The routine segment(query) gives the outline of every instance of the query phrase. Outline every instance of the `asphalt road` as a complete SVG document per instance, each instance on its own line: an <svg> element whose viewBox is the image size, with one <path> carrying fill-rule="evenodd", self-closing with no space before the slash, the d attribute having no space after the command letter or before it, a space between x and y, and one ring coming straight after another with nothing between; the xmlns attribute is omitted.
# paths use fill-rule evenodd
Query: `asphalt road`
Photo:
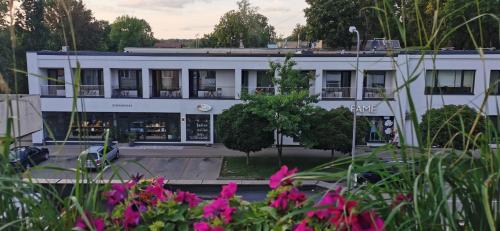
<svg viewBox="0 0 500 231"><path fill-rule="evenodd" d="M104 179L120 179L119 177L126 179L138 173L147 177L163 176L167 179L172 180L176 180L180 179L185 180L214 180L218 178L222 163L222 158L190 158L168 157L135 157L121 156L120 159L113 161L110 168L105 169L103 173ZM74 170L77 165L77 156L52 156L50 160L46 161L30 170L33 178L60 179L75 179L75 174ZM91 172L91 176L95 176L100 172Z"/></svg>

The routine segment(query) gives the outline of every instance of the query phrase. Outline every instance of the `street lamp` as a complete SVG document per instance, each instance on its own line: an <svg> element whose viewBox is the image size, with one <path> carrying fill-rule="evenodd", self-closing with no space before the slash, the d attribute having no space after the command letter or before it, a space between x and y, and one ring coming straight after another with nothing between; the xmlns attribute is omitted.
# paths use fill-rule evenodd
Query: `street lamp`
<svg viewBox="0 0 500 231"><path fill-rule="evenodd" d="M352 162L354 162L356 143L356 135L357 105L357 94L358 84L357 82L359 70L359 58L360 40L359 33L355 26L350 26L349 28L349 32L352 33L356 33L357 38L356 55L356 72L354 81L355 83L354 96L355 94L354 101L353 119L352 138L352 148L351 152L352 158Z"/></svg>

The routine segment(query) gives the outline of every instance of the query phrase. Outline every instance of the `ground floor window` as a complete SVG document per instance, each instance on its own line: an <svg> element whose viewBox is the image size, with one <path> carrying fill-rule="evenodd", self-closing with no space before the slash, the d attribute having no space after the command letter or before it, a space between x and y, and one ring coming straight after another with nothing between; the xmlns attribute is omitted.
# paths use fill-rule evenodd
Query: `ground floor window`
<svg viewBox="0 0 500 231"><path fill-rule="evenodd" d="M186 115L186 140L189 141L210 141L210 126L211 128L210 119L210 115L197 115L191 114L193 115Z"/></svg>
<svg viewBox="0 0 500 231"><path fill-rule="evenodd" d="M121 135L121 139L126 139L131 136L135 137L136 141L159 141L175 142L180 141L180 114L174 113L118 113L118 129Z"/></svg>
<svg viewBox="0 0 500 231"><path fill-rule="evenodd" d="M394 117L390 116L369 116L371 117L366 117L368 120L370 125L370 129L367 136L366 141L370 143L383 143L391 141L395 134L395 130Z"/></svg>
<svg viewBox="0 0 500 231"><path fill-rule="evenodd" d="M47 140L65 140L67 135L68 140L105 140L105 131L113 128L113 113L93 113L79 112L74 114L73 122L70 126L71 116L70 112L47 112L42 114L45 122L44 133ZM113 134L110 132L110 138L113 139ZM69 127L69 133L67 132Z"/></svg>

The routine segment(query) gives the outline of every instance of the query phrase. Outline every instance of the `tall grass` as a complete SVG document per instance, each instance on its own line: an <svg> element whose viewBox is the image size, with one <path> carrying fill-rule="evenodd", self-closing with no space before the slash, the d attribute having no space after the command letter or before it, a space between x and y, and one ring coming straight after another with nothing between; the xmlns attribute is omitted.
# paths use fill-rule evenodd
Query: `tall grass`
<svg viewBox="0 0 500 231"><path fill-rule="evenodd" d="M431 54L423 53L415 69L403 69L395 65L397 71L407 76L402 83L397 83L396 96L403 95L408 99L409 117L416 135L417 147L410 147L406 137L400 136L400 148L388 145L376 149L370 156L358 157L352 163L351 158L341 159L318 167L308 172L297 174L295 178L308 179L340 179L346 181L350 189L349 196L367 202L367 207L378 209L384 216L386 230L500 230L500 151L491 147L492 142L499 146L499 131L488 123L486 130L477 136L469 136L473 132L463 128L452 139L461 139L466 144L464 150L457 150L447 147L436 151L431 145L435 134L422 134L419 125L419 120L412 94L411 83L421 76L420 68L424 61L425 55L436 56L438 47L459 28L478 21L485 17L497 17L479 12L476 17L466 20L460 26L449 31L443 30L443 25L448 15L433 17L431 31L425 29L425 16L415 7L416 22L401 22L394 14L395 9L390 0L382 0L370 10L376 10L380 24L387 38L391 39L392 26L396 26L403 44L408 44L406 36L409 32L406 28L417 28L416 33L420 43L419 48L428 48ZM74 186L67 197L61 197L58 189L51 186L45 186L32 182L28 172L22 175L14 172L8 162L8 154L13 135L13 124L19 122L14 116L15 107L9 104L6 136L0 138L0 230L67 230L72 227L75 219L86 211L104 210L99 200L103 185L97 183L103 179L102 174L92 175L78 165L73 169L56 169L62 171L73 171L76 177ZM72 125L80 126L80 122L86 115L77 111L78 103L83 110L83 102L77 97L80 74L80 67L77 61L75 76L73 76L72 89L74 96L71 117L65 141L69 136L69 131ZM384 178L378 183L355 186L351 176L356 173L369 171L377 173ZM397 171L388 171L387 164L375 157L382 152L389 153L395 158L401 158L403 162L392 165ZM485 86L483 100L471 130L476 129L476 125L484 114L490 92ZM397 205L392 204L394 198L401 193L411 195L411 199ZM343 172L330 173L329 169L336 166L342 166L350 163L350 168ZM482 49L482 39L474 42L480 55L484 57ZM398 123L397 127L399 134L406 134L405 127ZM394 115L399 115L403 122L405 115L392 108ZM10 1L11 23L14 19L12 0ZM72 41L76 41L73 31L68 31L69 36ZM13 73L26 73L14 66ZM444 122L440 129L447 129L448 123ZM54 137L48 126L48 135ZM59 0L59 4L65 5L65 1ZM15 39L11 48L15 51ZM421 1L413 0L416 6ZM79 140L84 140L86 136L81 136ZM111 166L112 171L117 171L115 167ZM474 0L473 3L478 4L479 0ZM68 24L72 25L70 16ZM472 33L469 39L474 40Z"/></svg>

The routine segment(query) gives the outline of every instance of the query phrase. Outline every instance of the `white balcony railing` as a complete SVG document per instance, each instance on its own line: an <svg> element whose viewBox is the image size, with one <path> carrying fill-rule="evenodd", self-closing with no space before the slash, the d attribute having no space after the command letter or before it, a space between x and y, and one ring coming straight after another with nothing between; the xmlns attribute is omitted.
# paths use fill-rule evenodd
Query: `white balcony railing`
<svg viewBox="0 0 500 231"><path fill-rule="evenodd" d="M363 98L372 99L373 99L394 98L394 94L393 89L388 88L384 88L380 87L372 88L365 87L364 89L363 87Z"/></svg>
<svg viewBox="0 0 500 231"><path fill-rule="evenodd" d="M80 85L79 88L79 96L86 97L103 97L104 95L104 86L102 85Z"/></svg>
<svg viewBox="0 0 500 231"><path fill-rule="evenodd" d="M242 89L242 93L255 94L269 94L274 95L275 93L275 87L257 87L253 88L243 87Z"/></svg>
<svg viewBox="0 0 500 231"><path fill-rule="evenodd" d="M41 85L41 96L50 97L65 97L65 85Z"/></svg>
<svg viewBox="0 0 500 231"><path fill-rule="evenodd" d="M354 98L354 89L351 87L325 87L323 88L322 89L322 98L324 99L328 99L347 98Z"/></svg>
<svg viewBox="0 0 500 231"><path fill-rule="evenodd" d="M195 98L224 98L228 99L235 98L235 88L233 87L218 87L214 88L210 87L205 87L192 92L192 96Z"/></svg>

